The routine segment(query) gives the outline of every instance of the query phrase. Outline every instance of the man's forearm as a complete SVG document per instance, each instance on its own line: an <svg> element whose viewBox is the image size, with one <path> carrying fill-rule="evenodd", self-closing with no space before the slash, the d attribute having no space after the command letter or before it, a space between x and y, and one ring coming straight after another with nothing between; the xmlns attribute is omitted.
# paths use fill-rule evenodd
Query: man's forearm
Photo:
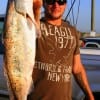
<svg viewBox="0 0 100 100"><path fill-rule="evenodd" d="M87 98L88 96L88 100L94 100L92 99L90 99L92 95L92 98L93 98L91 90L89 86L88 80L85 72L84 67L83 70L80 72L76 74L74 74L76 80L79 85L85 94Z"/></svg>

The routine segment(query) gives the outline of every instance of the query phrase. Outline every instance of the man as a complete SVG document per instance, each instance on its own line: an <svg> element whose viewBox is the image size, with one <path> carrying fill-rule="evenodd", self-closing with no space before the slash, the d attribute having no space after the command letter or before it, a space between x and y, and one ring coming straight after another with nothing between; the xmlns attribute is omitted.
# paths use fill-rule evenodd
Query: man
<svg viewBox="0 0 100 100"><path fill-rule="evenodd" d="M75 77L81 88L82 88L88 99L86 100L94 100L91 90L88 83L85 71L81 63L80 56L78 36L76 29L68 24L62 20L62 16L66 7L67 1L65 0L44 0L43 3L43 4L45 11L45 17L41 19L41 37L37 39L37 45L36 52L37 50L36 57L36 62L35 67L33 73L34 89L30 96L30 99L28 100L72 100L71 95L71 80L72 72Z"/></svg>

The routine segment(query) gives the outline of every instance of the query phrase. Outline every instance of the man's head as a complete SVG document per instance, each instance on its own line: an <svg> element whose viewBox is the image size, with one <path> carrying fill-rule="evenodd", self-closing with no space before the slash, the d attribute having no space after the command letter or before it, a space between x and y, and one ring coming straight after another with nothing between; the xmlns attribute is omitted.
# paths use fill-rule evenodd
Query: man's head
<svg viewBox="0 0 100 100"><path fill-rule="evenodd" d="M67 0L43 0L43 4L45 11L45 16L51 19L56 19L61 18L65 10L66 6Z"/></svg>

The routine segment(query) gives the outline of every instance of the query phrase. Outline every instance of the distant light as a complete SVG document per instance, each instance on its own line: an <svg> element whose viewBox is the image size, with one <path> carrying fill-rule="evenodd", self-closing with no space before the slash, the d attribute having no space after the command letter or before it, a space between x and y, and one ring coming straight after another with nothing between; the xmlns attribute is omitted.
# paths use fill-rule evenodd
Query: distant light
<svg viewBox="0 0 100 100"><path fill-rule="evenodd" d="M95 37L96 36L96 32L92 31L90 32L90 36Z"/></svg>

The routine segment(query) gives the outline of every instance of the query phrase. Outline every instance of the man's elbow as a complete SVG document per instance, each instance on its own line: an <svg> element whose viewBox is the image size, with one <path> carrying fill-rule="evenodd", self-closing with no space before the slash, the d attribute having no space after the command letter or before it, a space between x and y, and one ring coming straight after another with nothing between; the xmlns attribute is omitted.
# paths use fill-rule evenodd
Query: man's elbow
<svg viewBox="0 0 100 100"><path fill-rule="evenodd" d="M75 74L79 73L83 70L83 66L81 61L80 54L76 55L75 55L73 60L74 60L72 71L74 75Z"/></svg>
<svg viewBox="0 0 100 100"><path fill-rule="evenodd" d="M81 64L74 65L72 69L72 73L75 74L81 73L84 69L82 64L80 63Z"/></svg>

